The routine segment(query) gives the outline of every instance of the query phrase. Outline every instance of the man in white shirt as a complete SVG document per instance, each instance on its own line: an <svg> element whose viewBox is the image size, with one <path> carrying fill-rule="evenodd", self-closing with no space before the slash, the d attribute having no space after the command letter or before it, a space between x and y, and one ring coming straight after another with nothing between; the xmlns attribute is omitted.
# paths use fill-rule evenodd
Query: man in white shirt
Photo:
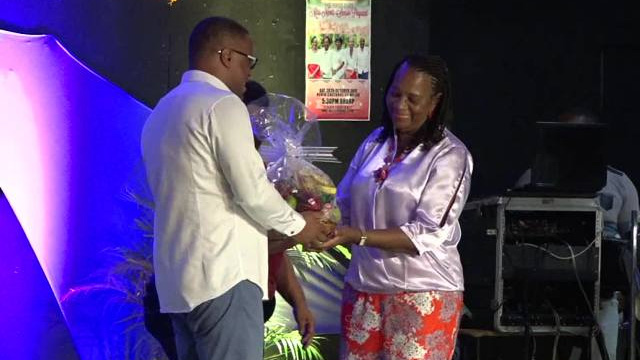
<svg viewBox="0 0 640 360"><path fill-rule="evenodd" d="M239 359L262 360L263 325L261 300L267 292L267 245L266 230L273 229L292 238L308 247L314 247L327 239L317 214L310 213L298 214L289 207L267 179L261 158L253 146L253 139L248 113L240 98L257 59L252 54L253 44L247 30L235 21L220 17L211 17L202 21L194 28L189 41L190 70L185 73L180 84L161 99L144 126L141 144L148 180L155 202L154 235L154 270L161 311L171 314L179 360Z"/></svg>
<svg viewBox="0 0 640 360"><path fill-rule="evenodd" d="M333 76L331 77L334 79L343 79L345 74L346 68L346 55L342 47L343 43L343 39L340 37L336 37L335 44L336 48L332 54L331 62Z"/></svg>
<svg viewBox="0 0 640 360"><path fill-rule="evenodd" d="M356 53L354 36L351 36L348 41L348 47L344 50L346 62L346 67L345 78L349 79L353 79L357 78L357 73L356 66L357 68L356 57Z"/></svg>
<svg viewBox="0 0 640 360"><path fill-rule="evenodd" d="M359 46L356 50L356 65L358 73L358 79L368 79L369 75L370 58L370 54L369 47L365 47L365 38L361 37L359 41Z"/></svg>
<svg viewBox="0 0 640 360"><path fill-rule="evenodd" d="M320 54L319 59L320 69L322 73L322 77L325 79L331 79L333 75L332 62L333 64L333 50L329 49L332 42L330 37L324 34L322 42L322 50L320 50Z"/></svg>

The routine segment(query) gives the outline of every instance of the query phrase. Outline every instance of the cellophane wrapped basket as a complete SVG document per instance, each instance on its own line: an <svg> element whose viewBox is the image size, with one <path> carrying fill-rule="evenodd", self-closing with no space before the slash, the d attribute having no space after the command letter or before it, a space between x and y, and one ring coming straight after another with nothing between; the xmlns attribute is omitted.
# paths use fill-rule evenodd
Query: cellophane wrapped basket
<svg viewBox="0 0 640 360"><path fill-rule="evenodd" d="M311 211L319 211L323 213L322 222L331 230L339 223L341 216L340 211L336 204L336 186L329 176L311 162L339 162L331 153L337 148L322 146L319 125L315 116L299 100L285 95L270 93L248 104L254 135L261 143L259 151L267 167L267 176L285 200L298 212Z"/></svg>

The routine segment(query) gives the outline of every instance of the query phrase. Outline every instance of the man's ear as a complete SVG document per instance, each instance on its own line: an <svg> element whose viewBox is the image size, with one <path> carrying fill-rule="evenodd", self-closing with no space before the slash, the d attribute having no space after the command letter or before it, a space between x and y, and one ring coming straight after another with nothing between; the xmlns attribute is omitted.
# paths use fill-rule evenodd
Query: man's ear
<svg viewBox="0 0 640 360"><path fill-rule="evenodd" d="M231 57L232 55L230 50L228 49L222 49L219 54L220 60L223 66L228 67L232 66L231 65Z"/></svg>

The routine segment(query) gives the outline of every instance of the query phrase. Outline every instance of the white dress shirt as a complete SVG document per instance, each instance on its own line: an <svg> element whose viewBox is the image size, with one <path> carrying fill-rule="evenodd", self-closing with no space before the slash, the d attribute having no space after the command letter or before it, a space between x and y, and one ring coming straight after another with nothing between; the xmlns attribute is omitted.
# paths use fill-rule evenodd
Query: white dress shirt
<svg viewBox="0 0 640 360"><path fill-rule="evenodd" d="M369 47L363 47L365 48L358 47L355 49L356 55L356 65L358 73L361 74L369 72L370 62L370 54Z"/></svg>
<svg viewBox="0 0 640 360"><path fill-rule="evenodd" d="M323 76L323 78L327 79L331 79L333 75L332 73L333 53L333 49L327 49L321 48L323 49L319 50L320 54L318 57L320 66Z"/></svg>
<svg viewBox="0 0 640 360"><path fill-rule="evenodd" d="M343 49L336 49L331 53L332 69L336 72L333 76L333 79L343 79L345 74L346 68L346 54Z"/></svg>
<svg viewBox="0 0 640 360"><path fill-rule="evenodd" d="M206 72L191 70L183 75L181 84L162 98L147 120L143 129L141 145L148 180L154 199L155 206L154 233L154 268L161 311L173 313L190 311L203 302L216 298L241 281L248 280L257 284L267 295L267 246L266 229L274 229L289 236L299 233L305 225L304 219L290 208L267 179L262 161L254 146L249 116L245 105L220 80Z"/></svg>
<svg viewBox="0 0 640 360"><path fill-rule="evenodd" d="M345 60L346 60L345 66L347 70L356 71L357 69L357 55L356 48L350 49L352 48L347 47L344 51Z"/></svg>

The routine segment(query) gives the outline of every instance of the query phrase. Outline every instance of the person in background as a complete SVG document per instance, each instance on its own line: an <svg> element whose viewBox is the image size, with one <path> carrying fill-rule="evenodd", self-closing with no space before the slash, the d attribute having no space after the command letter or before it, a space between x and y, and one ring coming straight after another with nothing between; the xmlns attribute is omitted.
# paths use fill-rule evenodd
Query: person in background
<svg viewBox="0 0 640 360"><path fill-rule="evenodd" d="M413 55L403 59L393 72L386 90L382 126L369 135L359 148L338 188L338 197L343 216L343 226L336 229L334 237L324 244L325 249L340 244L351 245L352 257L346 276L342 303L342 359L452 359L460 317L463 307L463 274L457 247L462 232L458 221L469 193L473 163L471 155L464 144L445 127L453 116L450 79L446 64L440 57Z"/></svg>
<svg viewBox="0 0 640 360"><path fill-rule="evenodd" d="M268 299L263 301L263 316L265 324L274 313L276 305L275 291L277 291L293 309L296 322L304 345L309 345L315 335L315 319L307 303L305 295L296 275L292 263L284 251L298 244L295 240L273 230L268 232L269 265L268 270ZM246 91L243 97L243 102L247 105L255 101L260 106L265 107L269 105L266 89L258 82L251 80L246 85ZM255 149L259 148L261 143L259 134L254 134Z"/></svg>
<svg viewBox="0 0 640 360"><path fill-rule="evenodd" d="M345 54L346 65L345 78L350 79L357 79L357 61L354 36L351 36L348 41L348 47L344 50Z"/></svg>
<svg viewBox="0 0 640 360"><path fill-rule="evenodd" d="M638 196L636 188L627 175L623 172L608 165L605 185L598 193L599 202L604 211L604 227L603 236L609 238L628 238L631 227L631 211L638 211ZM600 124L599 118L593 111L580 107L574 107L562 112L557 119L558 122L575 124ZM531 183L531 169L527 169L518 180L515 186L517 188L521 188Z"/></svg>
<svg viewBox="0 0 640 360"><path fill-rule="evenodd" d="M145 286L145 293L143 297L144 324L145 328L158 342L169 360L178 360L174 334L171 319L169 315L160 312L160 306L157 292L155 284L155 276L152 276Z"/></svg>
<svg viewBox="0 0 640 360"><path fill-rule="evenodd" d="M618 240L630 238L631 224L631 213L639 210L638 194L635 186L625 173L608 165L605 185L598 193L599 203L603 210L604 226L602 235L605 240L610 239ZM618 292L610 289L601 288L600 310L598 316L598 322L603 333L608 355L610 360L616 360L617 352L619 321L619 302L617 296ZM576 124L599 124L601 119L592 111L582 107L574 107L562 112L557 118L557 122ZM531 183L531 169L527 169L516 183L515 188L521 188ZM610 271L619 264L602 264L602 274L606 276L606 271ZM592 354L592 359L597 360L602 359L599 351L595 350Z"/></svg>
<svg viewBox="0 0 640 360"><path fill-rule="evenodd" d="M332 79L343 79L345 75L346 67L346 55L343 48L343 40L340 36L335 39L335 49L331 55Z"/></svg>
<svg viewBox="0 0 640 360"><path fill-rule="evenodd" d="M319 79L323 77L322 72L320 62L321 64L321 56L318 45L318 40L316 36L312 36L310 41L311 45L311 48L308 52L307 60L307 64L308 78L315 79Z"/></svg>
<svg viewBox="0 0 640 360"><path fill-rule="evenodd" d="M154 235L153 264L160 311L170 315L176 340L177 355L180 360L231 359L262 360L264 330L261 300L267 292L267 273L268 255L266 229L273 229L310 248L318 247L326 238L319 215L311 212L299 214L291 209L268 180L260 156L254 148L248 111L240 99L257 60L253 53L253 42L247 30L234 20L222 17L209 17L195 25L189 40L189 70L183 74L181 83L160 100L145 123L142 132L141 145L148 183L154 202Z"/></svg>
<svg viewBox="0 0 640 360"><path fill-rule="evenodd" d="M320 70L324 79L331 79L333 75L332 65L333 59L333 51L330 47L332 43L331 38L327 35L323 35L322 46L322 50L320 50L320 60L319 62L320 66Z"/></svg>
<svg viewBox="0 0 640 360"><path fill-rule="evenodd" d="M365 47L366 41L364 37L360 37L359 42L359 46L356 50L356 66L359 79L369 79L370 54L370 49L367 45Z"/></svg>

